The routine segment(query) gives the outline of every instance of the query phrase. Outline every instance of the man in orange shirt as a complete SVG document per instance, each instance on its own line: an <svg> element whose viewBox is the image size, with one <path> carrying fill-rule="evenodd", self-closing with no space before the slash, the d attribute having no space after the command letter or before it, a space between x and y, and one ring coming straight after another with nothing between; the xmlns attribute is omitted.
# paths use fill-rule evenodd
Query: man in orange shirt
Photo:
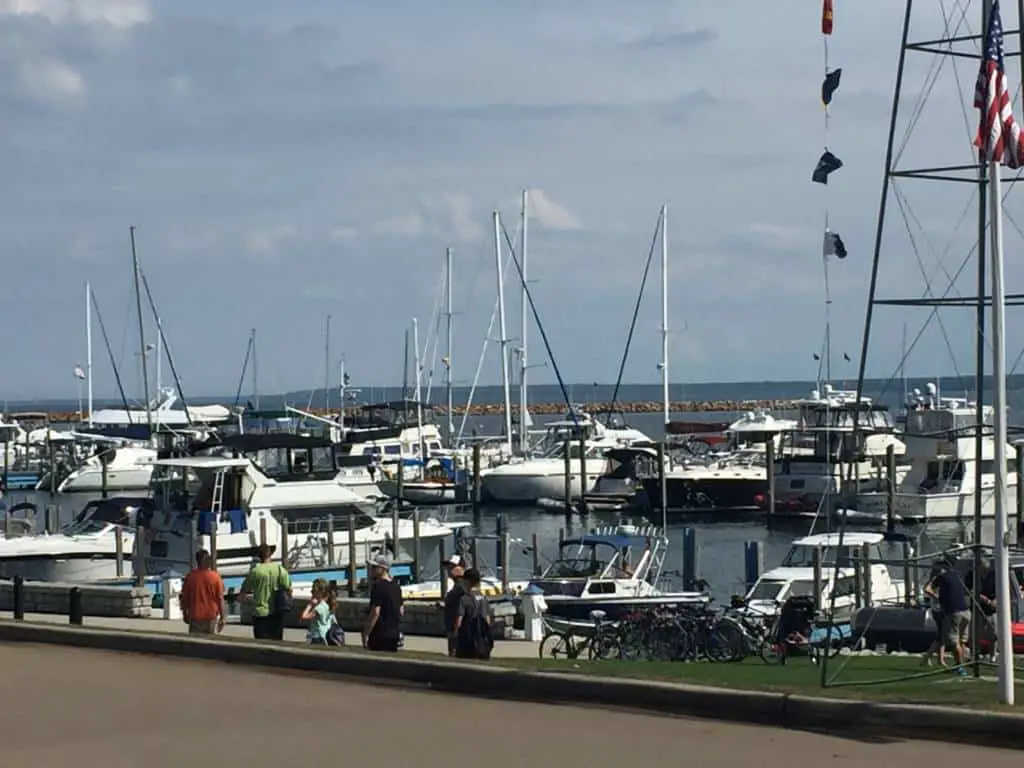
<svg viewBox="0 0 1024 768"><path fill-rule="evenodd" d="M180 600L184 621L189 625L189 635L215 635L224 628L226 612L223 581L220 576L212 567L210 553L205 550L199 550L196 555L196 568L192 570L184 580Z"/></svg>

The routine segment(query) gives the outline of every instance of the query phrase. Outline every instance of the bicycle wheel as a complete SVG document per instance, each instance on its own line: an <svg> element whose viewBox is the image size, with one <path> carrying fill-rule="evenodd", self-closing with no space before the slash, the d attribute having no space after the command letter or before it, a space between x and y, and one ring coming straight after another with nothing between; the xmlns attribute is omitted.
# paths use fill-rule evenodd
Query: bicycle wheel
<svg viewBox="0 0 1024 768"><path fill-rule="evenodd" d="M587 649L588 659L592 661L609 660L616 659L620 657L619 645L616 637L609 633L598 633L593 636L588 644Z"/></svg>
<svg viewBox="0 0 1024 768"><path fill-rule="evenodd" d="M708 659L714 662L732 662L741 660L745 654L743 631L734 621L728 619L724 619L717 622L707 634L705 640L705 649Z"/></svg>
<svg viewBox="0 0 1024 768"><path fill-rule="evenodd" d="M576 657L575 647L570 635L558 632L550 632L543 637L539 649L539 655L541 659L572 659Z"/></svg>

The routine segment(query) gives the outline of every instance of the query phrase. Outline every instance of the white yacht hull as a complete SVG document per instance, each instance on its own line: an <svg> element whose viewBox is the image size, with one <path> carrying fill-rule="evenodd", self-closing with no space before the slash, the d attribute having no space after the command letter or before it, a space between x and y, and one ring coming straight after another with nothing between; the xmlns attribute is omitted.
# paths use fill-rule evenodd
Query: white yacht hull
<svg viewBox="0 0 1024 768"><path fill-rule="evenodd" d="M949 493L907 494L896 493L894 500L894 513L900 519L913 522L922 521L968 521L973 519L975 514L975 493ZM868 493L857 496L857 511L883 516L887 513L887 493ZM995 513L994 500L994 489L988 488L981 491L981 513L983 518L993 518ZM1013 499L1016 492L1015 486L1007 485L1004 498Z"/></svg>
<svg viewBox="0 0 1024 768"><path fill-rule="evenodd" d="M112 495L117 495L124 491L149 490L152 473L152 467L139 467L137 468L115 469L107 471L106 486L107 492ZM83 467L69 475L56 490L61 493L100 493L103 489L103 474L101 470L90 467Z"/></svg>
<svg viewBox="0 0 1024 768"><path fill-rule="evenodd" d="M112 531L83 538L43 534L36 536L26 536L0 542L0 577L9 579L19 575L27 581L67 582L76 583L113 579L118 576L116 532ZM132 553L135 535L122 529L122 576L132 573Z"/></svg>
<svg viewBox="0 0 1024 768"><path fill-rule="evenodd" d="M481 480L481 486L484 497L498 503L532 503L540 499L565 500L565 480L562 474L539 475L517 474L485 474ZM581 495L581 476L575 472L571 477L571 496L577 498ZM592 491L600 474L596 472L587 478L587 492Z"/></svg>

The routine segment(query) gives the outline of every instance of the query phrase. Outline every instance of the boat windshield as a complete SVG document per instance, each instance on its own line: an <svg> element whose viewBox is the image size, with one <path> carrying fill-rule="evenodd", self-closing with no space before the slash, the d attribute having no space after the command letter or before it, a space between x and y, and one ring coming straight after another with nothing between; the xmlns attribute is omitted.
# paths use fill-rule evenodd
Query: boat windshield
<svg viewBox="0 0 1024 768"><path fill-rule="evenodd" d="M67 535L79 535L99 533L112 524L107 521L99 520L91 517L86 519L78 519L69 524L62 532Z"/></svg>
<svg viewBox="0 0 1024 768"><path fill-rule="evenodd" d="M755 585L748 595L746 600L755 601L768 601L777 600L787 582L776 580L760 580Z"/></svg>
<svg viewBox="0 0 1024 768"><path fill-rule="evenodd" d="M559 579L588 578L600 575L606 567L607 563L592 557L581 557L579 558L561 558L551 563L543 574L543 579Z"/></svg>
<svg viewBox="0 0 1024 768"><path fill-rule="evenodd" d="M839 547L821 547L821 564L829 566L852 567L856 547L845 546ZM816 547L797 544L792 547L782 562L782 567L810 568L814 566L814 554Z"/></svg>

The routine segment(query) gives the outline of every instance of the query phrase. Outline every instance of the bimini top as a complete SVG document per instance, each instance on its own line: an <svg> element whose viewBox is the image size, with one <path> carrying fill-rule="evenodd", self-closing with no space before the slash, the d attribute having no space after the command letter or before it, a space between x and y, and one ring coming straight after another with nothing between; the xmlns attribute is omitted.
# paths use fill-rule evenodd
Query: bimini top
<svg viewBox="0 0 1024 768"><path fill-rule="evenodd" d="M331 440L324 437L301 435L281 432L279 433L249 433L220 436L213 436L208 440L201 443L195 443L190 446L192 451L222 448L248 453L264 450L281 449L290 449L303 450L315 448L329 448L332 444Z"/></svg>
<svg viewBox="0 0 1024 768"><path fill-rule="evenodd" d="M803 537L795 540L794 545L819 547L834 547L840 545L840 536L842 535L842 546L855 546L878 544L885 540L885 534L878 532L846 532L842 534L839 532L832 532Z"/></svg>
<svg viewBox="0 0 1024 768"><path fill-rule="evenodd" d="M561 542L562 546L586 546L605 545L614 547L620 549L628 547L636 542L636 538L623 535L604 536L594 535L586 535L582 537L571 539L566 539Z"/></svg>
<svg viewBox="0 0 1024 768"><path fill-rule="evenodd" d="M215 456L187 456L175 458L164 458L155 460L152 465L161 466L202 469L224 469L246 467L250 465L250 460L246 458L235 458Z"/></svg>

